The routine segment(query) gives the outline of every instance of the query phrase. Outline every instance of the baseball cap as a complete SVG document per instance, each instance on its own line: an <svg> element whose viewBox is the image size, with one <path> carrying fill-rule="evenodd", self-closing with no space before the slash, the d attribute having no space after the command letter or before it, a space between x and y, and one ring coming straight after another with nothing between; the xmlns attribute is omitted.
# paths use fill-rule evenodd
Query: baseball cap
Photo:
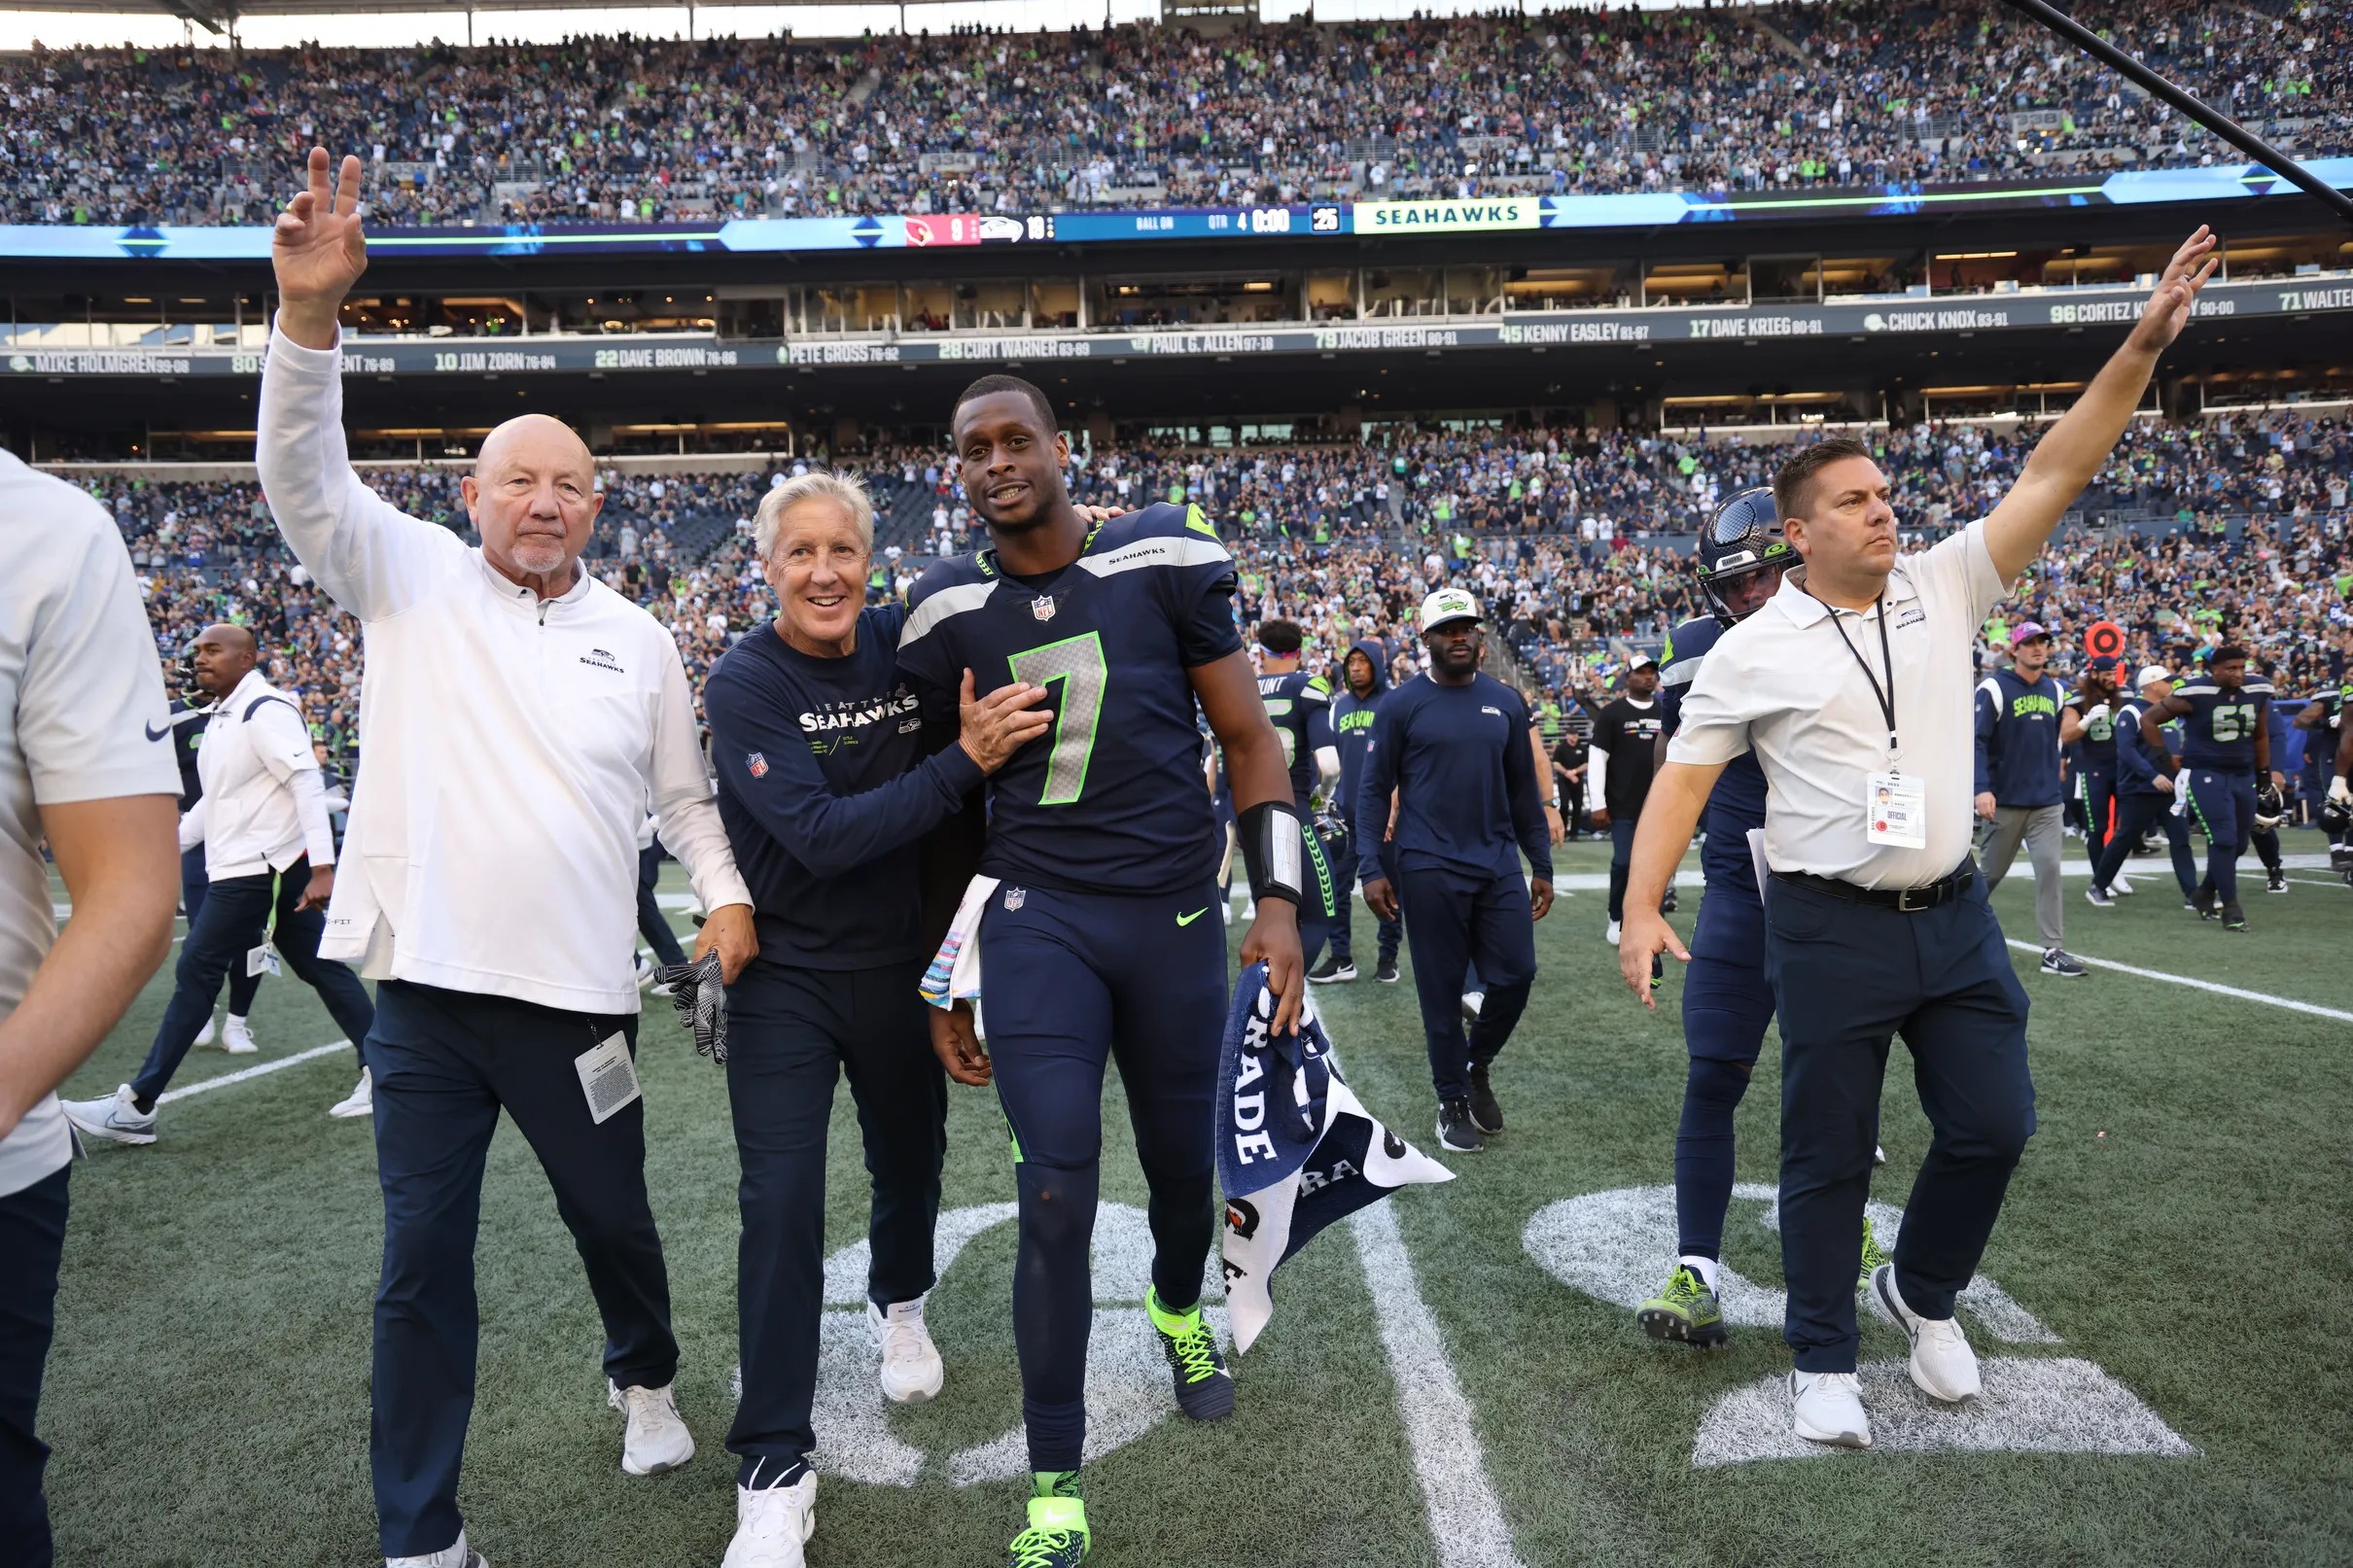
<svg viewBox="0 0 2353 1568"><path fill-rule="evenodd" d="M1419 632L1425 634L1445 624L1465 619L1475 621L1484 619L1477 599L1466 591L1456 588L1443 588L1426 596L1420 609L1418 619Z"/></svg>
<svg viewBox="0 0 2353 1568"><path fill-rule="evenodd" d="M2104 674L2114 672L2120 668L2120 660L2112 655L2094 656L2090 662L2089 667L2092 671Z"/></svg>
<svg viewBox="0 0 2353 1568"><path fill-rule="evenodd" d="M2154 664L2141 668L2135 679L2135 689L2141 689L2156 681L2168 681L2172 679L2171 674L2165 667Z"/></svg>
<svg viewBox="0 0 2353 1568"><path fill-rule="evenodd" d="M2050 638L2051 632L2039 622L2028 620L2019 623L2010 630L2010 644L2014 647L2037 638Z"/></svg>
<svg viewBox="0 0 2353 1568"><path fill-rule="evenodd" d="M1645 668L1658 669L1658 659L1646 653L1637 653L1627 666L1629 673Z"/></svg>

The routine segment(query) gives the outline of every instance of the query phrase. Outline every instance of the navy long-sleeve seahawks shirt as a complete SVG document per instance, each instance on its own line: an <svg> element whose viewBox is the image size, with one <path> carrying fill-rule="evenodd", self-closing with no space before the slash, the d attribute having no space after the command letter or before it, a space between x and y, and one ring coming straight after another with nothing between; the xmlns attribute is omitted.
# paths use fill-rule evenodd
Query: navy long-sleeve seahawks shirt
<svg viewBox="0 0 2353 1568"><path fill-rule="evenodd" d="M1768 792L1767 779L1753 751L1744 751L1725 767L1704 805L1701 826L1706 837L1702 852L1703 871L1709 885L1724 885L1757 897L1755 872L1746 838L1747 831L1764 828ZM1679 721L1680 701L1725 629L1711 615L1695 618L1674 628L1668 641L1661 667L1658 699L1665 733L1671 737Z"/></svg>
<svg viewBox="0 0 2353 1568"><path fill-rule="evenodd" d="M1328 717L1341 763L1337 804L1342 814L1353 822L1365 753L1373 738L1377 714L1388 691L1386 672L1387 652L1373 640L1359 640L1350 651L1364 653L1372 670L1372 686L1366 695L1358 698L1343 681L1332 700Z"/></svg>
<svg viewBox="0 0 2353 1568"><path fill-rule="evenodd" d="M720 658L704 688L721 818L739 869L753 895L761 958L833 971L869 968L924 956L917 844L981 783L980 769L958 745L925 758L917 700L896 669L896 649L905 613L898 606L862 610L851 655L825 659L794 650L770 625L753 633Z"/></svg>
<svg viewBox="0 0 2353 1568"><path fill-rule="evenodd" d="M980 695L1016 680L1045 685L1055 723L1050 737L1025 746L990 782L988 834L979 868L985 874L1046 889L1161 895L1188 893L1212 880L1221 848L1201 768L1197 704L1187 671L1241 651L1230 602L1236 578L1231 558L1199 507L1162 503L1102 523L1089 535L1076 561L1056 573L1025 579L1003 574L993 550L934 564L913 588L898 655L930 716L953 709L963 671L970 669Z"/></svg>
<svg viewBox="0 0 2353 1568"><path fill-rule="evenodd" d="M2021 680L2015 671L2002 668L1981 681L1976 700L1976 793L1991 792L2000 808L2036 808L2060 804L2062 796L2057 714L2065 692L2048 674L2031 682Z"/></svg>
<svg viewBox="0 0 2353 1568"><path fill-rule="evenodd" d="M1549 836L1527 736L1530 719L1524 700L1506 684L1482 674L1466 686L1442 686L1423 674L1411 679L1383 701L1378 729L1369 748L1355 810L1360 874L1367 881L1383 878L1381 834L1372 825L1386 820L1392 788L1400 795L1393 844L1401 866L1418 859L1478 874L1518 875L1519 853L1525 853L1536 877L1552 878Z"/></svg>

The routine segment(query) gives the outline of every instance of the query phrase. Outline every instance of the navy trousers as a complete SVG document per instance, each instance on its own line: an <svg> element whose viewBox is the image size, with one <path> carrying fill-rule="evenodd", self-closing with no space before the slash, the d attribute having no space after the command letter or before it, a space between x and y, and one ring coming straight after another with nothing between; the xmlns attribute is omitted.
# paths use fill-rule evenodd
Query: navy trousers
<svg viewBox="0 0 2353 1568"><path fill-rule="evenodd" d="M1337 913L1330 932L1329 943L1333 957L1342 963L1352 962L1352 917L1353 895L1356 888L1357 841L1353 819L1348 819L1349 852L1335 858L1333 868L1337 883ZM1402 939L1402 923L1399 920L1376 918L1379 961L1386 964L1395 960Z"/></svg>
<svg viewBox="0 0 2353 1568"><path fill-rule="evenodd" d="M2205 882L2214 888L2223 904L2237 902L2236 861L2249 846L2254 830L2256 785L2254 774L2185 768L2181 769L2179 783L2186 784L2191 813L2197 818L2209 841Z"/></svg>
<svg viewBox="0 0 2353 1568"><path fill-rule="evenodd" d="M650 946L658 964L667 966L685 963L685 956L668 920L656 901L655 892L661 863L667 854L657 840L641 852L637 904L639 930Z"/></svg>
<svg viewBox="0 0 2353 1568"><path fill-rule="evenodd" d="M1090 1248L1099 1197L1103 1084L1107 1063L1117 1062L1147 1192L1147 1221L1155 1243L1151 1284L1164 1307L1182 1311L1198 1302L1214 1231L1213 1164L1218 1065L1228 994L1223 923L1206 920L1215 895L1207 883L1180 898L1071 892L1005 885L988 904L980 924L984 1022L998 1094L1013 1137L1020 1234L1011 1297L1031 1469L1043 1472L1078 1469L1084 1443L1086 1355L1094 1309Z"/></svg>
<svg viewBox="0 0 2353 1568"><path fill-rule="evenodd" d="M0 1200L0 1556L21 1568L51 1568L54 1549L43 1491L43 1474L50 1450L36 1435L36 1420L47 1356L53 1334L55 1298L68 1208L69 1167Z"/></svg>
<svg viewBox="0 0 2353 1568"><path fill-rule="evenodd" d="M370 1032L374 1009L359 977L345 964L317 957L325 923L323 912L297 908L309 881L310 867L306 854L279 873L222 879L209 886L183 942L175 972L175 987L145 1062L131 1085L134 1095L150 1104L167 1086L206 1022L228 973L244 968L248 954L268 939L274 926L277 951L291 969L315 991L366 1064L365 1041Z"/></svg>
<svg viewBox="0 0 2353 1568"><path fill-rule="evenodd" d="M368 1045L385 1233L382 1271L374 1310L370 1456L381 1549L387 1556L426 1554L448 1548L462 1531L456 1491L474 1390L478 1331L474 1252L486 1154L504 1107L542 1163L584 1266L607 1334L603 1371L616 1385L661 1387L674 1380L679 1352L671 1328L666 1270L646 1188L643 1100L594 1124L574 1060L617 1032L634 1048L638 1017L570 1012L501 997L386 980Z"/></svg>
<svg viewBox="0 0 2353 1568"><path fill-rule="evenodd" d="M198 844L182 854L182 910L193 928L209 889L204 847ZM228 1010L233 1017L248 1017L259 988L260 977L249 973L242 962L231 964L228 980Z"/></svg>
<svg viewBox="0 0 2353 1568"><path fill-rule="evenodd" d="M2132 792L2118 795L2116 828L2097 857L2091 882L2105 891L2124 869L2130 854L2149 826L2161 824L2168 840L2172 867L2186 902L2198 886L2198 875L2189 845L2188 825L2184 819L2171 814L2173 795Z"/></svg>
<svg viewBox="0 0 2353 1568"><path fill-rule="evenodd" d="M1914 914L1856 903L1811 887L1774 879L1767 889L1767 974L1774 988L1783 1055L1782 1152L1779 1194L1784 1272L1789 1285L1784 1335L1803 1372L1852 1372L1856 1357L1855 1271L1871 1176L1882 1079L1891 1037L1901 1033L1913 1057L1914 1083L1934 1135L1908 1202L1894 1257L1898 1286L1912 1308L1932 1319L1950 1316L1956 1295L1974 1273L2035 1120L2025 1035L2028 1003L1974 866L1965 891L1949 903Z"/></svg>
<svg viewBox="0 0 2353 1568"><path fill-rule="evenodd" d="M934 1284L933 1242L945 1143L946 1077L931 1048L926 1007L917 993L924 960L853 971L822 971L755 959L731 988L727 1082L741 1170L738 1303L742 1392L726 1446L739 1456L742 1484L792 1484L815 1445L812 1415L820 1350L827 1132L837 1072L846 1072L858 1112L870 1182L868 1300L882 1307L923 1297Z"/></svg>
<svg viewBox="0 0 2353 1568"><path fill-rule="evenodd" d="M1676 1137L1674 1165L1679 1254L1718 1257L1735 1178L1734 1115L1747 1089L1766 1028L1774 1017L1774 994L1764 973L1765 926L1763 910L1749 879L1709 882L1702 898L1684 978L1682 1015L1689 1063L1685 1095Z"/></svg>
<svg viewBox="0 0 2353 1568"><path fill-rule="evenodd" d="M1436 860L1401 855L1394 887L1413 956L1416 985L1434 1090L1441 1100L1468 1096L1471 1066L1491 1063L1506 1045L1527 1003L1536 969L1528 887L1520 874L1475 874ZM1486 996L1478 1019L1466 1036L1460 1013L1463 978L1474 963Z"/></svg>

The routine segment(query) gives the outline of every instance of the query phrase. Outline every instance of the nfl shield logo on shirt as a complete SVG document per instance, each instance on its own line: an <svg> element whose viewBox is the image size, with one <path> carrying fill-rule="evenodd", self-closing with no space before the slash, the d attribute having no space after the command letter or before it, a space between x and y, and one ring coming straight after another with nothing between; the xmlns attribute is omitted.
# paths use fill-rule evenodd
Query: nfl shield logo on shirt
<svg viewBox="0 0 2353 1568"><path fill-rule="evenodd" d="M1017 887L1006 889L1003 899L1003 908L1008 912L1017 912L1022 908L1026 900L1026 889Z"/></svg>
<svg viewBox="0 0 2353 1568"><path fill-rule="evenodd" d="M755 779L764 778L769 768L762 752L755 751L747 755L746 762L748 770Z"/></svg>
<svg viewBox="0 0 2353 1568"><path fill-rule="evenodd" d="M1033 600L1032 609L1034 617L1040 622L1050 621L1056 613L1056 603L1051 597L1041 596Z"/></svg>

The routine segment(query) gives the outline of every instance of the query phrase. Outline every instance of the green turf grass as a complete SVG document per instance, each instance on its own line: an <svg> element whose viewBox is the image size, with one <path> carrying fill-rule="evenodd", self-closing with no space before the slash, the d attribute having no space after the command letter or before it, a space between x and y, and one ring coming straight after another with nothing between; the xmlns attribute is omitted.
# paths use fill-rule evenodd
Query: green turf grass
<svg viewBox="0 0 2353 1568"><path fill-rule="evenodd" d="M2201 1451L2187 1460L2069 1454L1858 1455L1694 1470L1692 1434L1713 1399L1786 1366L1774 1330L1738 1327L1725 1353L1651 1344L1625 1310L1565 1289L1521 1248L1528 1216L1556 1199L1668 1179L1684 1064L1672 980L1654 1018L1618 986L1598 891L1565 898L1538 931L1543 972L1523 1028L1495 1074L1511 1127L1452 1184L1393 1200L1524 1564L2340 1562L2353 1532L2352 1379L2335 1312L2348 1288L2347 1024L2098 970L2079 982L2043 978L2023 952L2041 1121L1984 1268L2065 1343L1981 1349L2093 1359ZM367 1462L369 1315L381 1228L367 1127L323 1116L350 1087L351 1060L337 1055L166 1106L156 1147L104 1147L79 1168L43 1422L62 1564L264 1568L374 1560ZM493 1147L479 1251L482 1372L461 1499L473 1538L496 1565L717 1564L733 1525L727 1376L734 1360L734 1161L721 1080L657 1002L641 1056L650 1107L650 1173L685 1357L679 1392L702 1451L683 1473L645 1481L618 1473L619 1417L604 1408L598 1324L569 1237L526 1145L506 1126ZM1284 1269L1274 1326L1238 1368L1240 1412L1215 1428L1170 1421L1087 1470L1100 1563L1403 1566L1438 1562L1354 1247L1339 1230ZM2096 912L2069 879L2068 945L2080 953L2352 1010L2353 890L2315 884L2270 898L2252 881L2243 937L2182 913L2160 862L2138 862L2139 897ZM1018 1485L948 1486L937 1466L912 1489L822 1481L814 1568L996 1563L1020 1518ZM894 1433L935 1457L1001 1432L1019 1413L1006 1305L1013 1237L1003 1226L975 1240L932 1298L949 1384L936 1406L892 1412ZM1319 992L1352 1079L1369 1105L1427 1150L1431 1110L1411 985L1376 986ZM946 1207L1011 1198L1001 1123L985 1092L954 1093ZM286 978L262 988L258 1059L192 1053L182 1085L325 1042L335 1030L307 990ZM1877 1197L1899 1205L1928 1137L1895 1049ZM826 1237L836 1248L863 1232L863 1177L846 1091L837 1094ZM101 1095L132 1071L169 991L167 970L67 1092ZM1774 1179L1776 1052L1772 1040L1740 1120L1740 1179ZM1726 1260L1760 1284L1778 1286L1775 1237L1736 1203ZM1115 1086L1106 1116L1106 1199L1143 1202ZM1995 898L2008 928L2031 937L2031 891L2020 872ZM1895 1333L1866 1318L1865 1355L1897 1355ZM1600 870L1606 851L1574 846L1563 872ZM1370 958L1371 919L1357 912L1359 961Z"/></svg>

